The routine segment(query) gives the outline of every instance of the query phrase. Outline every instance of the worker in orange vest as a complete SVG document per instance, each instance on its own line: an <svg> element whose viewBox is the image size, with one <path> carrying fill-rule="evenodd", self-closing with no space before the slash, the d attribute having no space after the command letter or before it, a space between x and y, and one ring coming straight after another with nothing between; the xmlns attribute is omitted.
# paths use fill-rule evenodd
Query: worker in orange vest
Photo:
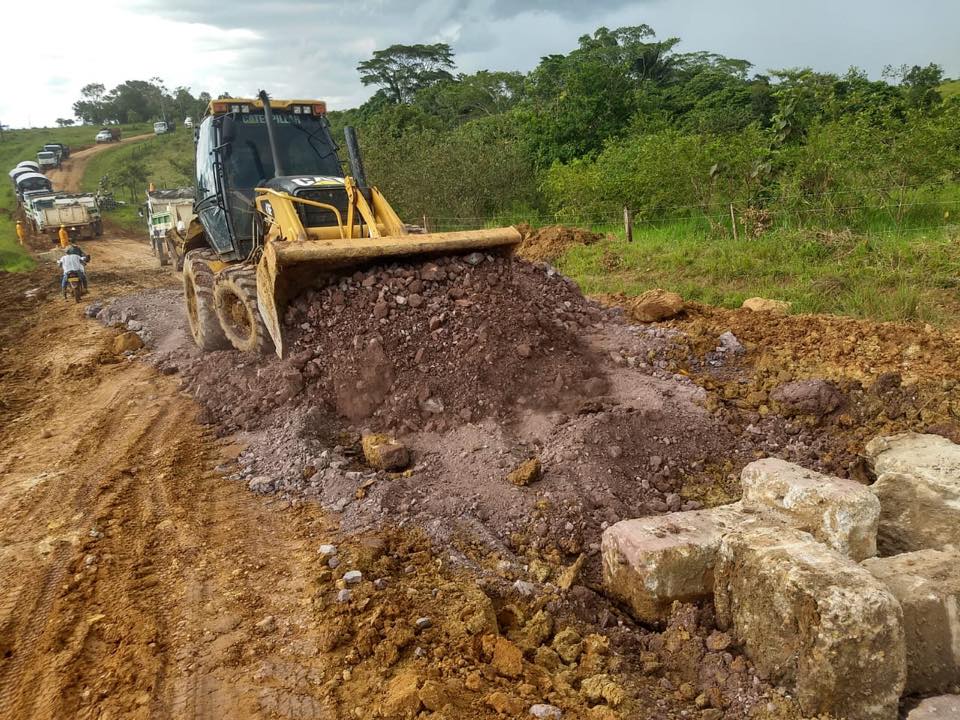
<svg viewBox="0 0 960 720"><path fill-rule="evenodd" d="M69 234L64 225L61 225L58 234L61 247L65 248L69 246Z"/></svg>
<svg viewBox="0 0 960 720"><path fill-rule="evenodd" d="M25 231L22 223L19 219L16 223L16 232L20 245L22 246L24 245Z"/></svg>

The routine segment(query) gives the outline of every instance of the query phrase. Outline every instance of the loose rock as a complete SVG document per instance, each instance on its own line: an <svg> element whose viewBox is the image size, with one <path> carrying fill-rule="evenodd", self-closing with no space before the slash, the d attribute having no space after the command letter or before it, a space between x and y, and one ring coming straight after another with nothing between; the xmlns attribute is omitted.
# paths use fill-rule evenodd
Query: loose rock
<svg viewBox="0 0 960 720"><path fill-rule="evenodd" d="M777 315L784 315L789 312L792 306L791 302L754 297L745 300L742 305L743 308L754 312L765 312Z"/></svg>
<svg viewBox="0 0 960 720"><path fill-rule="evenodd" d="M683 309L683 299L679 294L658 288L646 292L629 302L628 313L631 318L639 322L657 322L674 317Z"/></svg>

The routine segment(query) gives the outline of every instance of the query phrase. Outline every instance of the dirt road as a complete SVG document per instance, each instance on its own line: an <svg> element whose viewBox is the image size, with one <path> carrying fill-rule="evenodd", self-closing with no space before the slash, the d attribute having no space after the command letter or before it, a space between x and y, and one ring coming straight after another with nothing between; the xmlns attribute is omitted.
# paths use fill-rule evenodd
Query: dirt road
<svg viewBox="0 0 960 720"><path fill-rule="evenodd" d="M48 176L55 188L73 192L79 191L85 167L90 158L102 152L107 151L120 145L124 145L143 141L155 136L151 133L125 138L118 143L112 143L98 144L83 150L77 151L71 154L70 158L63 162L60 168L49 171Z"/></svg>
<svg viewBox="0 0 960 720"><path fill-rule="evenodd" d="M114 335L83 317L81 308L54 297L24 311L5 328L0 366L3 390L0 473L0 626L0 718L255 717L261 715L258 696L228 668L253 657L268 663L273 655L256 638L256 623L269 614L282 619L284 627L310 626L309 593L318 558L310 543L322 539L323 519L308 508L283 511L213 473L217 450L194 420L194 404L178 394L175 382L136 362L117 362L109 347ZM94 284L96 296L158 281L137 277L146 268L129 260L135 249L146 258L145 246L122 240L90 244L101 265L111 265L114 279ZM282 662L297 662L289 652ZM298 711L296 717L321 716Z"/></svg>
<svg viewBox="0 0 960 720"><path fill-rule="evenodd" d="M317 627L311 616L312 588L319 560L314 546L325 539L326 521L311 507L277 507L282 502L258 497L212 470L230 454L212 442L195 420L195 405L179 393L176 381L111 351L115 333L84 317L83 308L53 295L36 301L23 297L29 286L52 288L55 270L45 263L30 276L0 277L0 386L0 619L0 718L107 718L334 717L289 687L292 676L303 682L316 661L308 651ZM139 289L179 284L179 277L158 267L144 242L108 235L85 246L92 255L90 302ZM112 147L104 145L77 152L52 178L57 186L77 190L87 158ZM274 681L275 668L302 667L283 682ZM275 618L270 634L255 626L268 615ZM250 666L256 661L260 674L255 682ZM151 136L124 139L129 144Z"/></svg>

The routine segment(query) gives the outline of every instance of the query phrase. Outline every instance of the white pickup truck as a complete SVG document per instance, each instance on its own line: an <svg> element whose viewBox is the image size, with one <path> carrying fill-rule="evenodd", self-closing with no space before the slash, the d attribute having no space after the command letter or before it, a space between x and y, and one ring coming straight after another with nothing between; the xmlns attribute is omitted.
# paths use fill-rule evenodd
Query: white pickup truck
<svg viewBox="0 0 960 720"><path fill-rule="evenodd" d="M87 193L72 194L59 192L53 193L34 192L24 194L24 209L34 232L47 235L53 243L57 243L60 226L66 227L71 239L88 239L102 235L102 218L95 195Z"/></svg>

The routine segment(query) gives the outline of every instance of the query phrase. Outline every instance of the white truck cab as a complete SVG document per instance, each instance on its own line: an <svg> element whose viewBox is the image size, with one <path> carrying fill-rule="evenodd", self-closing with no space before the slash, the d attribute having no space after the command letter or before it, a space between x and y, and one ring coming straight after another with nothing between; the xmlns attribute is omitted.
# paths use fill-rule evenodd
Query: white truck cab
<svg viewBox="0 0 960 720"><path fill-rule="evenodd" d="M159 135L164 134L168 132L168 124L164 121L156 121L153 126L155 135Z"/></svg>
<svg viewBox="0 0 960 720"><path fill-rule="evenodd" d="M60 164L58 156L55 152L45 150L37 153L37 160L42 172L50 169L54 169L58 168Z"/></svg>

